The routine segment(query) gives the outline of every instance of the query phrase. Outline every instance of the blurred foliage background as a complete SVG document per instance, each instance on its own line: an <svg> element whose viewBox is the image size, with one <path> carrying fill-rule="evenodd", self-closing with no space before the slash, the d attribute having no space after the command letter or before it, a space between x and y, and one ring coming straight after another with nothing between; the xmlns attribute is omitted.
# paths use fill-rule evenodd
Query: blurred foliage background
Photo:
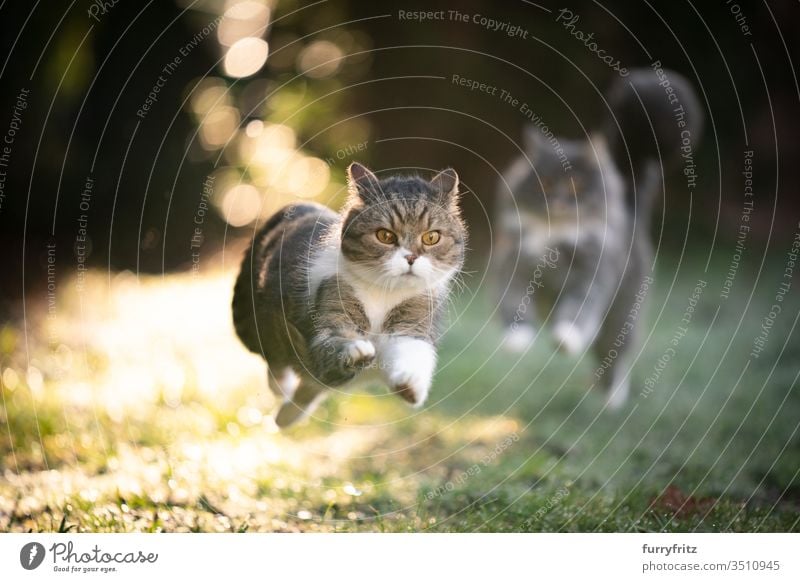
<svg viewBox="0 0 800 582"><path fill-rule="evenodd" d="M47 241L58 241L60 260L75 244L77 218L87 213L92 264L148 272L191 268L197 211L207 201L201 232L204 256L228 241L249 237L256 222L280 205L297 198L313 198L335 206L342 200L343 169L354 158L384 169L433 170L450 165L458 169L469 192L464 203L475 249L488 249L490 213L498 175L516 154L525 120L518 110L495 97L452 84L454 74L500 87L531 106L558 135L577 136L599 124L604 113L600 95L615 74L554 20L559 8L521 2L384 2L376 4L343 0L304 3L291 0L184 0L142 3L120 2L101 10L100 3L52 4L32 10L26 1L6 2L3 11L3 120L9 120L19 89L31 90L7 179L0 221L0 238L10 266L3 296L22 294L20 271L26 266L26 285L33 285L45 275ZM604 49L628 67L645 66L656 59L692 79L709 114L698 158L701 179L688 225L688 193L679 185L668 190L662 236L674 242L689 237L707 242L716 232L723 243L734 240L740 208L741 162L745 130L754 150L758 192L752 240L756 254L769 236L779 240L793 232L797 203L798 151L797 80L789 59L800 24L788 4L750 4L739 8L751 33L747 37L726 3L623 3L610 8L591 2L576 2L569 8L580 17L577 28L592 33ZM456 9L521 26L528 33L525 39L456 19L416 22L399 18L399 11ZM88 213L81 211L80 196L89 175L95 180ZM142 118L137 114L162 76L156 100ZM203 183L212 176L214 192L204 201ZM163 69L179 57L180 61L167 75Z"/></svg>

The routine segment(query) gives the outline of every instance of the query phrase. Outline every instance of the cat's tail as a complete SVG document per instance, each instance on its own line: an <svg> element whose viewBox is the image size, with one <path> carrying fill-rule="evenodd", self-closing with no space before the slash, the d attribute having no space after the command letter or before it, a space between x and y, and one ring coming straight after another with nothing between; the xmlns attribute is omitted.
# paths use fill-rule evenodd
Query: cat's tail
<svg viewBox="0 0 800 582"><path fill-rule="evenodd" d="M688 184L696 181L695 166L695 154L704 126L704 112L691 82L680 74L669 69L653 68L638 68L631 70L628 76L617 79L605 93L609 108L603 131L617 167L626 179L627 200L637 217L647 222L662 192L663 179L667 172L682 166Z"/></svg>

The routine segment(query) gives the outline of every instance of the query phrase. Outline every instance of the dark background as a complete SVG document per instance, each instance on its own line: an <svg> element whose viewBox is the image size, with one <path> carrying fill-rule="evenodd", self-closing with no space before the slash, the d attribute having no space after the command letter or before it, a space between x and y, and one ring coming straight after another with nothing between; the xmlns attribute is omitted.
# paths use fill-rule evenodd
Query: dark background
<svg viewBox="0 0 800 582"><path fill-rule="evenodd" d="M278 1L266 34L271 53L266 65L252 77L234 80L223 75L216 33L202 41L170 78L153 109L137 127L137 112L164 65L223 9L222 2L120 1L96 22L88 17L89 2L46 2L34 7L23 0L4 3L0 20L3 63L0 134L5 135L20 88L30 89L29 104L13 146L0 216L0 247L3 253L2 297L15 299L42 283L45 273L45 245L54 241L59 249L60 276L72 276L80 196L87 174L96 180L90 211L91 262L95 267L150 272L186 269L191 265L189 241L204 179L215 169L240 164L234 157L197 146L196 121L182 104L198 80L210 76L223 78L241 112L242 126L252 118L282 122L286 110L274 105L288 93L308 107L289 121L305 151L323 159L366 137L369 146L356 157L377 169L456 167L468 191L463 205L472 230L473 261L489 246L488 222L498 176L517 152L524 121L521 113L494 97L451 84L454 73L504 88L531 105L557 134L575 137L600 124L604 113L600 94L616 75L554 20L560 5L543 0L538 7L526 2L383 2L327 1L306 8L299 2ZM568 7L581 18L576 28L593 33L599 45L629 68L657 60L688 77L698 90L707 115L705 135L696 153L700 176L689 220L689 197L679 173L670 174L664 221L654 220L658 236L677 249L687 237L697 252L734 243L743 199L741 170L746 133L755 155L755 211L748 246L754 257L795 232L798 214L798 87L794 64L800 20L796 3L739 3L753 36L744 36L728 3L682 2L573 3ZM398 10L456 9L518 24L529 31L528 39L512 38L474 24L447 20L422 23L398 20ZM350 55L335 74L317 80L297 72L296 55L309 41L329 38ZM218 212L210 212L204 226L204 252L250 236L253 226L230 230ZM332 163L332 178L341 183L348 159Z"/></svg>

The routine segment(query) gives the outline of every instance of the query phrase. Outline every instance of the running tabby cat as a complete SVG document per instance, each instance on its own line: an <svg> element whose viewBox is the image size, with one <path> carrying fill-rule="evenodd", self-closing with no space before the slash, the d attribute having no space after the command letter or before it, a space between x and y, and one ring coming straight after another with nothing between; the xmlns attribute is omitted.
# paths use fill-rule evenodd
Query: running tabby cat
<svg viewBox="0 0 800 582"><path fill-rule="evenodd" d="M525 129L525 154L519 157L502 177L498 195L495 280L502 283L498 289L500 312L508 328L505 345L512 350L524 351L537 334L537 325L548 323L558 348L570 354L580 354L589 348L602 365L596 369L597 383L607 390L609 406L616 409L626 401L630 382L630 371L640 328L642 298L653 280L649 219L662 191L664 166L681 159L684 135L699 140L703 122L702 110L690 83L675 71L638 69L614 84L606 96L611 112L603 129L582 140L558 139L558 151L534 124ZM683 106L683 127L677 124L674 110ZM674 93L666 93L665 77ZM565 172L564 155L572 168Z"/></svg>
<svg viewBox="0 0 800 582"><path fill-rule="evenodd" d="M329 391L379 380L411 404L418 407L426 400L433 376L442 317L451 282L463 265L466 233L458 207L458 175L451 169L444 170L429 181L415 176L390 176L382 180L362 164L354 163L348 168L349 199L340 213L316 204L299 204L286 207L270 218L255 238L244 260L234 292L233 315L236 331L247 348L263 356L269 364L269 386L284 400L275 420L281 428L308 416Z"/></svg>

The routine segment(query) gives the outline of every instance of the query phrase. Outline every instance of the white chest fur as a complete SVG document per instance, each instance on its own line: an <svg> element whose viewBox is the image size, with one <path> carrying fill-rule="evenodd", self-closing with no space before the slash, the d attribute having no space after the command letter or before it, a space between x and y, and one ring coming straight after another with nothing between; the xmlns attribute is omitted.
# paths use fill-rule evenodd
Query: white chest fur
<svg viewBox="0 0 800 582"><path fill-rule="evenodd" d="M336 276L350 284L357 298L361 302L370 323L370 332L368 340L374 343L376 350L376 364L368 367L356 375L354 379L347 383L346 388L367 385L380 381L388 385L390 389L399 393L414 406L421 406L427 397L436 363L435 347L423 339L383 334L383 325L388 314L402 302L421 293L429 293L423 288L389 288L367 281L365 277L358 275L357 270L342 257L338 248L332 246L320 251L310 263L308 277L309 289L313 298L323 280ZM444 278L437 286L437 292L445 291L448 279Z"/></svg>
<svg viewBox="0 0 800 582"><path fill-rule="evenodd" d="M373 285L359 285L355 283L354 290L357 298L361 301L370 324L372 333L380 333L382 330L382 325L390 311L404 301L419 293L415 290L386 290Z"/></svg>
<svg viewBox="0 0 800 582"><path fill-rule="evenodd" d="M344 281L351 285L357 297L362 304L370 324L372 333L381 333L384 319L392 309L404 301L420 293L420 289L410 288L402 288L388 289L384 286L371 284L355 274L352 266L341 255L339 248L335 246L329 246L318 253L314 258L309 266L309 289L311 296L315 296L322 281L337 275Z"/></svg>

